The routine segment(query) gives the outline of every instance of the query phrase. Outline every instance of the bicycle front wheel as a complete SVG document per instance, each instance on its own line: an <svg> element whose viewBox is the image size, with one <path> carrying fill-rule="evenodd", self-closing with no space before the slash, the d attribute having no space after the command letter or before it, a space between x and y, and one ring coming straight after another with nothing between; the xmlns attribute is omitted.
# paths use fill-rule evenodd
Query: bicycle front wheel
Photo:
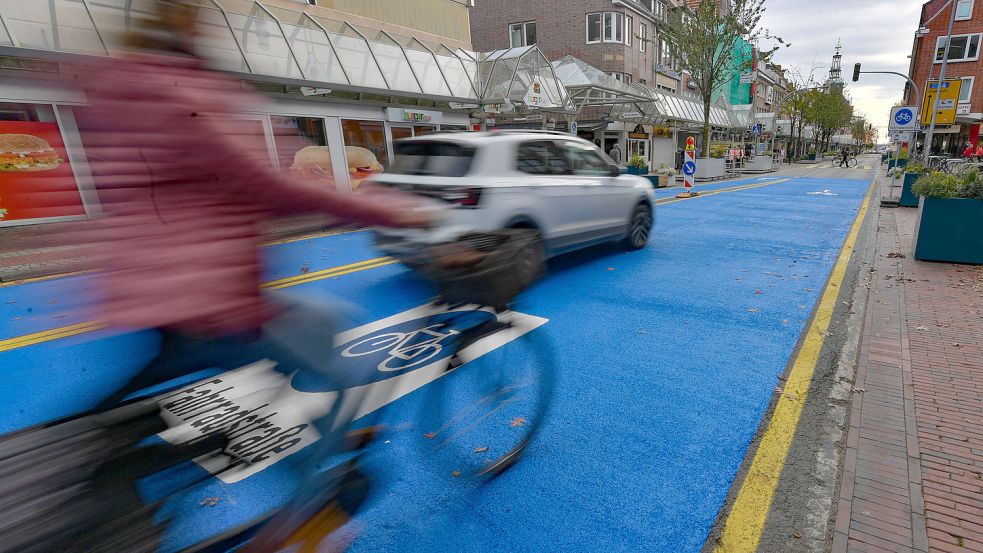
<svg viewBox="0 0 983 553"><path fill-rule="evenodd" d="M847 163L847 164L849 168L853 168L857 167L858 163L858 159L856 158L850 158Z"/></svg>
<svg viewBox="0 0 983 553"><path fill-rule="evenodd" d="M513 319L486 324L463 331L454 345L458 350L451 357L444 376L429 385L423 400L421 412L415 427L419 435L414 437L422 447L426 462L434 465L438 471L454 477L494 476L502 473L516 462L543 427L553 399L555 376L553 349L541 330L525 327L521 320Z"/></svg>

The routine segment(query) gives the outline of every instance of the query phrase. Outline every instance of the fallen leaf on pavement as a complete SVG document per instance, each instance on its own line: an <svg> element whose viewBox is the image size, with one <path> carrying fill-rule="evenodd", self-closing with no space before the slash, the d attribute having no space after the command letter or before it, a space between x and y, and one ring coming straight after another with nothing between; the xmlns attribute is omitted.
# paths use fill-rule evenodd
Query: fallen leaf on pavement
<svg viewBox="0 0 983 553"><path fill-rule="evenodd" d="M461 472L460 470L456 470L452 472L452 476L455 477L460 477L462 473Z"/></svg>
<svg viewBox="0 0 983 553"><path fill-rule="evenodd" d="M804 288L803 290L807 292L811 292L815 289L811 288Z"/></svg>
<svg viewBox="0 0 983 553"><path fill-rule="evenodd" d="M956 342L952 344L954 347L961 347L961 344Z"/></svg>
<svg viewBox="0 0 983 553"><path fill-rule="evenodd" d="M798 305L798 308L803 309L805 309L809 306L805 305Z"/></svg>
<svg viewBox="0 0 983 553"><path fill-rule="evenodd" d="M781 393L782 391L782 387L780 386L775 386L774 390L774 393Z"/></svg>
<svg viewBox="0 0 983 553"><path fill-rule="evenodd" d="M801 533L797 531L797 532L794 533L793 536L795 539L801 539Z"/></svg>
<svg viewBox="0 0 983 553"><path fill-rule="evenodd" d="M310 271L310 267L308 264L304 264L301 268L300 270L301 274L305 274L309 272Z"/></svg>
<svg viewBox="0 0 983 553"><path fill-rule="evenodd" d="M433 439L436 435L436 433L434 432L431 432L424 434L424 437L428 439Z"/></svg>
<svg viewBox="0 0 983 553"><path fill-rule="evenodd" d="M608 267L607 270L609 271L613 271L616 269L612 267Z"/></svg>
<svg viewBox="0 0 983 553"><path fill-rule="evenodd" d="M862 393L866 391L864 388L854 387L852 387L851 391L857 393Z"/></svg>
<svg viewBox="0 0 983 553"><path fill-rule="evenodd" d="M527 422L525 418L519 417L515 417L511 422L511 427L520 427L524 426Z"/></svg>
<svg viewBox="0 0 983 553"><path fill-rule="evenodd" d="M476 453L482 453L488 451L489 448L487 447L477 447L479 448L475 448L474 451Z"/></svg>
<svg viewBox="0 0 983 553"><path fill-rule="evenodd" d="M759 289L755 289L755 291L754 293L758 295L763 294L763 291Z"/></svg>
<svg viewBox="0 0 983 553"><path fill-rule="evenodd" d="M211 506L215 506L220 501L220 497L208 497L198 503L202 506L206 505Z"/></svg>
<svg viewBox="0 0 983 553"><path fill-rule="evenodd" d="M888 254L887 255L888 258L893 258L902 259L907 257L902 253L898 252L892 252Z"/></svg>
<svg viewBox="0 0 983 553"><path fill-rule="evenodd" d="M795 394L789 393L784 393L783 396L784 397L789 400L794 401L798 400L798 398Z"/></svg>
<svg viewBox="0 0 983 553"><path fill-rule="evenodd" d="M924 326L917 326L916 325L915 330L922 331L927 331L928 329L928 327Z"/></svg>
<svg viewBox="0 0 983 553"><path fill-rule="evenodd" d="M760 310L756 308L748 308L747 311L752 313L759 312Z"/></svg>

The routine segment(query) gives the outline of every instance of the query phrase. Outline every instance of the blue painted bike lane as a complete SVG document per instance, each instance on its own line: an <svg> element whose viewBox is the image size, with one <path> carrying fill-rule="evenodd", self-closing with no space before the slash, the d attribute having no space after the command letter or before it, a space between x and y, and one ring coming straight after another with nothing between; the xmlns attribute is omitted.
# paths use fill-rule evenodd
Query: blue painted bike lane
<svg viewBox="0 0 983 553"><path fill-rule="evenodd" d="M787 360L817 298L868 185L867 181L798 178L782 183L658 207L652 243L643 251L626 253L613 247L592 248L553 261L550 276L526 294L518 310L550 320L540 329L554 344L559 369L557 397L549 423L522 461L503 476L485 486L438 471L421 460L412 443L419 432L400 432L374 452L370 460L377 469L381 493L354 523L360 532L351 550L450 551L699 551L724 499ZM82 340L69 349L46 343L0 353L0 365L20 376L2 385L6 396L21 394L21 404L89 404L108 391L113 373L135 370L151 354L156 338L145 333L99 340ZM213 482L188 494L172 507L180 515L169 544L175 546L249 518L288 496L294 481L285 467L275 466L236 484ZM363 307L355 322L365 323L421 305L432 292L398 264L292 287L288 292L310 298L337 296ZM413 419L420 390L396 402L387 412L394 423ZM312 256L296 245L298 259L274 256L274 276L291 274L290 267ZM44 414L38 411L2 417L7 428L20 426ZM361 260L378 255L357 242L340 248ZM227 501L208 510L198 503L204 497L222 497ZM765 181L749 178L747 183L720 183L719 189ZM463 367L451 376L477 379ZM330 238L310 241L313 248L325 247Z"/></svg>

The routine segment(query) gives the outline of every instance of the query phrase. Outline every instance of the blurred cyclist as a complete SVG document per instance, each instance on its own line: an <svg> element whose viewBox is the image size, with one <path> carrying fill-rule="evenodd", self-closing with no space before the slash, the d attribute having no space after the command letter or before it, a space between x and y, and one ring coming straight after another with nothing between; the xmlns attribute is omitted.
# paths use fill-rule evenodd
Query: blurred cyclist
<svg viewBox="0 0 983 553"><path fill-rule="evenodd" d="M206 70L194 51L197 7L187 1L159 1L157 16L127 37L132 54L105 62L89 74L86 90L90 105L78 119L106 217L98 222L96 240L100 245L101 321L122 329L158 328L162 336L161 352L145 369L105 399L97 409L111 408L130 393L184 374L212 367L227 367L265 357L277 362L280 371L311 370L327 373L334 330L331 310L313 305L297 305L271 299L261 291L260 253L263 223L276 216L313 212L330 213L344 222L393 226L419 226L428 222L411 196L388 191L354 195L335 191L332 187L272 169L262 131L236 115L255 111L262 98L243 91L239 80Z"/></svg>

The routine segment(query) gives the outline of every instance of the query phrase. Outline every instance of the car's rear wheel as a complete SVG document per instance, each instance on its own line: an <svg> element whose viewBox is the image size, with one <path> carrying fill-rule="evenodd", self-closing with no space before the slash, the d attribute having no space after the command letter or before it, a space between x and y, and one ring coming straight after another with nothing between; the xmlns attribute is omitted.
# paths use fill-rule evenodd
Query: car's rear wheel
<svg viewBox="0 0 983 553"><path fill-rule="evenodd" d="M637 250L643 248L648 242L653 222L652 211L646 204L638 204L633 211L630 220L627 235L624 240L626 248L630 250Z"/></svg>
<svg viewBox="0 0 983 553"><path fill-rule="evenodd" d="M528 229L535 232L535 234L525 247L517 254L516 267L519 274L517 276L523 284L530 284L543 275L546 257L544 243L540 234L533 229Z"/></svg>

